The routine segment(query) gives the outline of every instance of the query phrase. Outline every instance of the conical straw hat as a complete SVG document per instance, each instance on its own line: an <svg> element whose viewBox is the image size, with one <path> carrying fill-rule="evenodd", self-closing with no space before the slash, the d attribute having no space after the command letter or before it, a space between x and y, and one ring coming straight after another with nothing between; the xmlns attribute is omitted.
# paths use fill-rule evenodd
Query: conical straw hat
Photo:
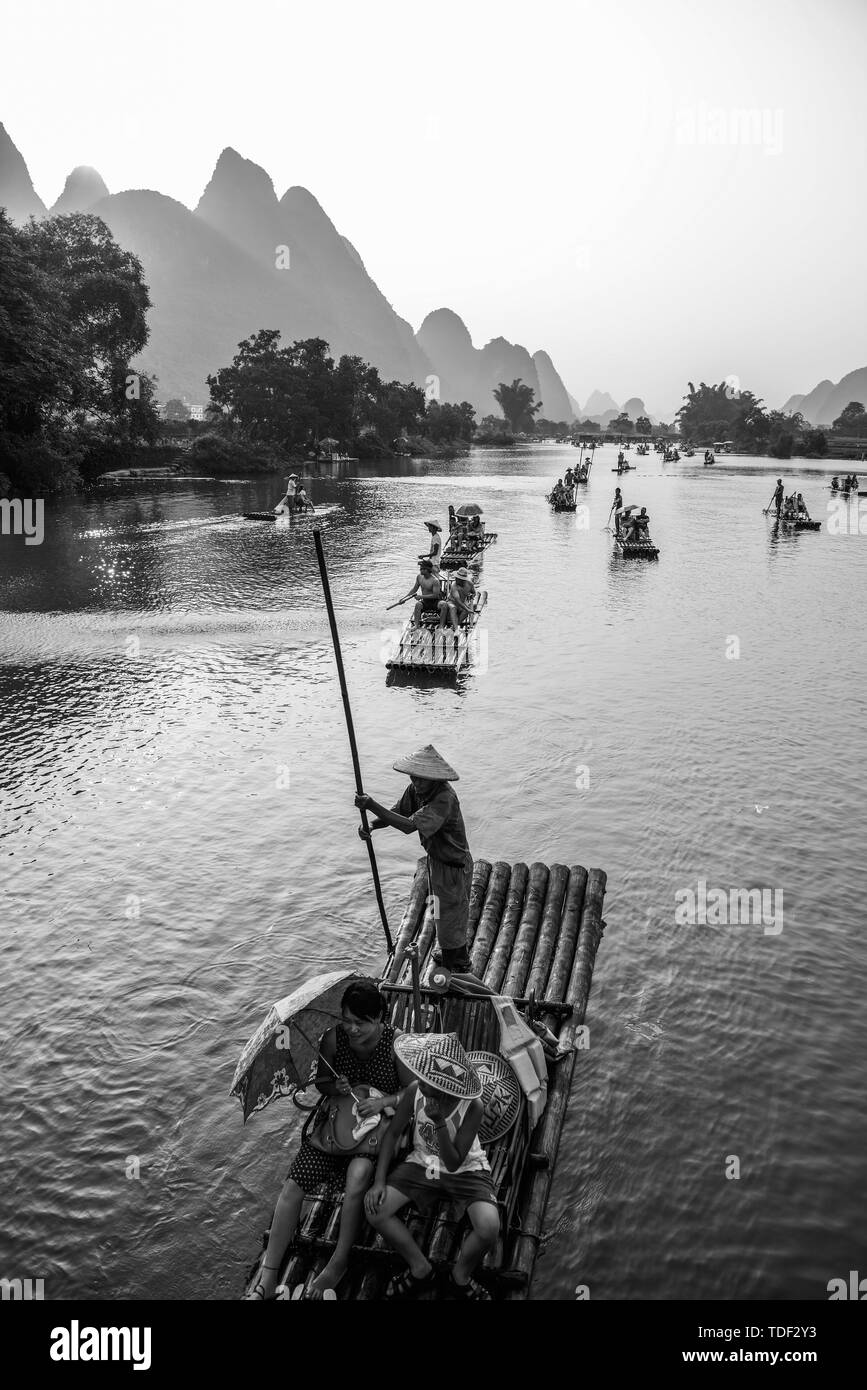
<svg viewBox="0 0 867 1390"><path fill-rule="evenodd" d="M482 1095L482 1082L455 1034L428 1033L424 1034L401 1034L396 1037L393 1045L396 1056L420 1080L453 1097L460 1099L474 1099Z"/></svg>
<svg viewBox="0 0 867 1390"><path fill-rule="evenodd" d="M510 1064L500 1055L484 1051L472 1051L467 1055L476 1070L482 1084L482 1098L484 1106L484 1113L479 1132L480 1142L485 1145L493 1142L507 1132L514 1124L519 1114L522 1092L516 1075Z"/></svg>
<svg viewBox="0 0 867 1390"><path fill-rule="evenodd" d="M459 780L459 775L445 760L431 743L418 750L400 758L393 763L394 770L407 774L438 781L450 781Z"/></svg>

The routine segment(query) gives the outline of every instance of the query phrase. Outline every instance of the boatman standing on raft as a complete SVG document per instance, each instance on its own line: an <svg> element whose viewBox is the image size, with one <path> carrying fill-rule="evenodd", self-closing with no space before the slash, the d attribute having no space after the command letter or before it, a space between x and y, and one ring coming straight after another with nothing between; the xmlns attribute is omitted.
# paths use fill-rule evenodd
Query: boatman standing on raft
<svg viewBox="0 0 867 1390"><path fill-rule="evenodd" d="M784 498L784 487L782 479L778 478L776 487L773 496L773 501L776 505L776 516L780 516Z"/></svg>
<svg viewBox="0 0 867 1390"><path fill-rule="evenodd" d="M431 535L430 550L427 557L420 556L418 559L429 558L434 574L439 574L443 542L442 537L442 528L437 522L430 520L424 523Z"/></svg>
<svg viewBox="0 0 867 1390"><path fill-rule="evenodd" d="M434 951L434 959L453 972L467 973L472 969L467 943L468 921L473 861L468 844L458 797L449 783L459 780L459 775L431 744L396 761L393 769L409 775L410 785L390 810L363 793L355 798L356 806L374 813L377 818L371 824L371 831L388 825L407 834L418 833L427 855L429 901L435 918L439 951ZM359 836L366 838L364 828L359 826Z"/></svg>

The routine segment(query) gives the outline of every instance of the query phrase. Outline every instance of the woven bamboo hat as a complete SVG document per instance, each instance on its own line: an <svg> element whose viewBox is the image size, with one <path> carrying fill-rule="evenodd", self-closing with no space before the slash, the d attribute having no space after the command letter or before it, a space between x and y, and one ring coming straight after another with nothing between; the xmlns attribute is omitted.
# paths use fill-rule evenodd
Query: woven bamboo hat
<svg viewBox="0 0 867 1390"><path fill-rule="evenodd" d="M475 1099L482 1095L482 1081L455 1034L428 1033L424 1034L400 1034L393 1043L395 1055L419 1080L457 1099Z"/></svg>
<svg viewBox="0 0 867 1390"><path fill-rule="evenodd" d="M409 775L413 775L435 781L459 781L459 775L436 750L433 745L429 744L418 750L400 758L393 763L394 770Z"/></svg>
<svg viewBox="0 0 867 1390"><path fill-rule="evenodd" d="M441 525L435 521L431 520L427 520L424 524L428 527L434 530L438 531L442 531Z"/></svg>
<svg viewBox="0 0 867 1390"><path fill-rule="evenodd" d="M500 1138L514 1125L520 1110L522 1091L515 1072L511 1065L500 1055L485 1051L473 1051L467 1054L481 1080L484 1113L478 1134L481 1144L489 1144Z"/></svg>
<svg viewBox="0 0 867 1390"><path fill-rule="evenodd" d="M452 578L455 580L473 583L473 578L466 566L462 566L455 571Z"/></svg>

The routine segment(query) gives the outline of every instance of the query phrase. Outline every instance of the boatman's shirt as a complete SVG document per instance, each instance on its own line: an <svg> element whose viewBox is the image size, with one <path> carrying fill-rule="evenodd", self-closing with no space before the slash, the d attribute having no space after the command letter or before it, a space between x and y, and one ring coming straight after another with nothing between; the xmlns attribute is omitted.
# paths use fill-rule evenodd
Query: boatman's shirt
<svg viewBox="0 0 867 1390"><path fill-rule="evenodd" d="M419 834L422 846L429 856L447 864L464 866L470 853L458 797L448 782L442 782L423 800L411 783L398 802L392 808L393 812L412 820Z"/></svg>

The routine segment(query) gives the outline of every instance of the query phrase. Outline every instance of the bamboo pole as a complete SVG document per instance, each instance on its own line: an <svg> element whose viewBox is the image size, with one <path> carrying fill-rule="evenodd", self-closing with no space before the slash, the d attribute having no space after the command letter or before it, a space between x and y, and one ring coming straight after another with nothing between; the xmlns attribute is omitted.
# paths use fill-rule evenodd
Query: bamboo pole
<svg viewBox="0 0 867 1390"><path fill-rule="evenodd" d="M501 920L504 904L509 888L512 871L509 865L502 861L496 861L489 876L486 895L476 931L473 938L471 963L473 973L479 977L484 968Z"/></svg>
<svg viewBox="0 0 867 1390"><path fill-rule="evenodd" d="M563 931L567 913L569 909L570 893L574 895L572 887L572 875L574 871L558 865L552 867L552 881L556 870L561 902L556 912L549 909L552 904L552 895L550 886L538 942L529 974L524 987L524 992L540 1000L546 997L546 987L557 945Z"/></svg>
<svg viewBox="0 0 867 1390"><path fill-rule="evenodd" d="M530 867L526 900L518 932L508 956L504 976L498 988L498 993L521 995L521 986L528 970L545 900L549 877L549 868L538 861Z"/></svg>
<svg viewBox="0 0 867 1390"><path fill-rule="evenodd" d="M492 869L491 864L485 860L475 860L473 870L468 919L467 947L470 948L475 937L485 902Z"/></svg>
<svg viewBox="0 0 867 1390"><path fill-rule="evenodd" d="M576 865L571 869L559 934L551 967L545 989L545 997L550 1000L563 1000L569 982L581 918L588 874L586 869ZM556 1029L557 1023L546 1017L545 1022L551 1027Z"/></svg>
<svg viewBox="0 0 867 1390"><path fill-rule="evenodd" d="M505 910L491 940L483 977L483 982L496 991L503 977L521 916L529 875L527 864L517 863L512 868Z"/></svg>
<svg viewBox="0 0 867 1390"><path fill-rule="evenodd" d="M601 917L607 878L603 871L591 868L588 879L572 974L568 994L569 1001L573 1004L574 1012L567 1025L573 1037L578 1028L583 1022L590 990L595 959L603 928Z"/></svg>
<svg viewBox="0 0 867 1390"><path fill-rule="evenodd" d="M505 995L518 996L526 993L524 988L533 958L540 953L550 959L560 922L562 907L568 881L568 870L565 865L554 864L550 869L540 923L523 922L516 939L502 991Z"/></svg>
<svg viewBox="0 0 867 1390"><path fill-rule="evenodd" d="M326 605L341 693L355 777L357 795L361 796L363 792L360 763L334 610L320 530L314 527L313 536ZM375 893L388 950L393 952L393 943L387 917L379 877L376 858L366 810L360 809L360 817L368 852Z"/></svg>
<svg viewBox="0 0 867 1390"><path fill-rule="evenodd" d="M521 1232L516 1238L511 1264L514 1269L525 1275L529 1288L553 1175L553 1159L556 1155L574 1073L575 1055L573 1051L558 1064L534 1149L548 1158L549 1163L533 1172L521 1211ZM563 1027L562 1040L571 1044L578 1027L582 1024L591 982L595 956L604 928L601 915L606 879L604 871L591 869L589 873L581 922L567 997L575 1009L573 1016ZM525 1297L526 1289L506 1295L512 1299Z"/></svg>
<svg viewBox="0 0 867 1390"><path fill-rule="evenodd" d="M560 1040L572 1047L578 1029L583 1023L593 970L593 965L603 928L598 910L601 906L601 898L583 916L568 995L575 1005L575 1014L564 1026ZM534 1149L552 1169L556 1158L560 1132L571 1087L576 1056L573 1052L556 1066L555 1083L549 1092L548 1105L537 1135L534 1139Z"/></svg>

